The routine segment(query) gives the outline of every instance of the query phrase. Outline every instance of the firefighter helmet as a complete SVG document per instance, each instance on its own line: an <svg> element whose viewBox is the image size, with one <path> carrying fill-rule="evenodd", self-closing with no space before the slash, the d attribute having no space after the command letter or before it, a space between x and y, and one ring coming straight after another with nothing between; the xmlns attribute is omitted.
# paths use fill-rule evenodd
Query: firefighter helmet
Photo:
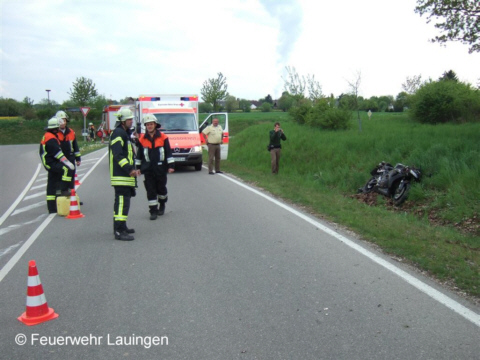
<svg viewBox="0 0 480 360"><path fill-rule="evenodd" d="M68 116L65 111L59 111L56 113L56 117L60 119L67 119L65 120L69 121Z"/></svg>
<svg viewBox="0 0 480 360"><path fill-rule="evenodd" d="M48 120L47 127L46 126L45 130L55 129L59 128L60 124L59 123L59 119L55 116Z"/></svg>
<svg viewBox="0 0 480 360"><path fill-rule="evenodd" d="M121 108L118 113L116 113L117 120L115 124L115 127L117 127L123 122L129 119L133 119L134 117L134 116L131 110L125 107L126 108Z"/></svg>
<svg viewBox="0 0 480 360"><path fill-rule="evenodd" d="M156 128L160 128L161 125L156 117L152 114L146 114L143 118L143 122L146 126L147 123L154 122L156 123Z"/></svg>
<svg viewBox="0 0 480 360"><path fill-rule="evenodd" d="M94 124L91 122L87 125L92 126Z"/></svg>

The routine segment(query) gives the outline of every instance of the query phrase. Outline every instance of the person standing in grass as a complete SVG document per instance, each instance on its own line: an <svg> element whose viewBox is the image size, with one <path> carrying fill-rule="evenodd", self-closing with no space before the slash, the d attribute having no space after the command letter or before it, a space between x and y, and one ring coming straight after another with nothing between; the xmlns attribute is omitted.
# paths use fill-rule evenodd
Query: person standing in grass
<svg viewBox="0 0 480 360"><path fill-rule="evenodd" d="M283 131L280 127L280 123L276 122L273 130L270 130L270 141L269 146L271 157L271 168L272 174L278 174L279 168L279 163L281 152L281 140L285 141L287 139Z"/></svg>

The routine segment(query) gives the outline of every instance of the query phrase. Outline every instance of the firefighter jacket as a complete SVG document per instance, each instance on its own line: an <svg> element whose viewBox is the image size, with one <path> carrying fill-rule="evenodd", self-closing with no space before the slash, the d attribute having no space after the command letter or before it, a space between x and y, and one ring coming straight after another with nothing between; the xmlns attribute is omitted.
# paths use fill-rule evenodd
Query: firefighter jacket
<svg viewBox="0 0 480 360"><path fill-rule="evenodd" d="M68 177L68 169L62 162L62 158L64 158L64 155L61 149L59 140L53 132L47 131L44 135L42 139L40 144L39 153L42 163L44 167L47 171L60 172L64 171L64 177Z"/></svg>
<svg viewBox="0 0 480 360"><path fill-rule="evenodd" d="M139 147L136 162L136 164L140 169L142 173L152 173L156 175L163 175L167 174L169 168L174 168L175 164L168 137L163 133L158 130L156 130L152 138L148 133L140 135L138 143Z"/></svg>
<svg viewBox="0 0 480 360"><path fill-rule="evenodd" d="M111 183L112 186L121 186L136 187L136 177L131 177L130 173L134 168L135 157L133 148L130 137L121 125L113 130L110 138L109 151L109 159Z"/></svg>
<svg viewBox="0 0 480 360"><path fill-rule="evenodd" d="M65 132L63 132L59 129L58 133L58 137L63 152L68 159L73 162L73 160L77 161L81 161L81 155L76 138L75 132L67 126L65 128Z"/></svg>

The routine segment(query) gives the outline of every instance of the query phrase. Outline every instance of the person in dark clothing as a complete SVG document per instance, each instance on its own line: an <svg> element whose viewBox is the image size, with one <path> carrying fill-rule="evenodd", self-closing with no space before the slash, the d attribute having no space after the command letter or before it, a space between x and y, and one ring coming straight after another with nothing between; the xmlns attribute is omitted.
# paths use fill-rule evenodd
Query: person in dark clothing
<svg viewBox="0 0 480 360"><path fill-rule="evenodd" d="M59 129L59 122L58 118L54 117L49 120L43 137L40 144L39 153L44 168L48 171L48 175L46 192L47 208L49 213L56 213L57 209L56 198L59 196L70 196L69 190L75 167L65 156L61 149L60 142L57 137Z"/></svg>
<svg viewBox="0 0 480 360"><path fill-rule="evenodd" d="M139 171L135 169L135 158L134 149L131 142L130 130L132 126L133 118L133 113L129 108L120 109L117 115L118 120L110 137L109 150L109 159L111 183L115 190L114 213L114 235L116 240L130 241L135 239L131 234L136 231L127 227L127 222L131 199L136 193L137 181L136 177L140 175Z"/></svg>
<svg viewBox="0 0 480 360"><path fill-rule="evenodd" d="M141 134L138 140L138 155L136 161L137 166L140 167L140 171L145 177L144 183L147 194L150 216L150 220L155 220L158 215L163 215L165 211L165 204L168 200L167 183L167 173L174 173L174 160L168 137L163 133L159 131L160 125L156 117L151 114L146 114L143 119L146 130L145 134Z"/></svg>
<svg viewBox="0 0 480 360"><path fill-rule="evenodd" d="M74 130L68 127L67 124L69 122L67 114L63 111L57 111L56 116L59 120L59 130L57 135L63 152L69 161L74 164L78 167L81 163L81 154L79 148ZM70 189L75 189L75 177L76 169L75 167Z"/></svg>
<svg viewBox="0 0 480 360"><path fill-rule="evenodd" d="M280 123L276 122L274 126L274 129L269 132L270 137L270 141L269 146L271 157L271 168L272 174L278 174L279 168L279 163L281 152L281 140L285 141L287 139L283 131L280 127Z"/></svg>

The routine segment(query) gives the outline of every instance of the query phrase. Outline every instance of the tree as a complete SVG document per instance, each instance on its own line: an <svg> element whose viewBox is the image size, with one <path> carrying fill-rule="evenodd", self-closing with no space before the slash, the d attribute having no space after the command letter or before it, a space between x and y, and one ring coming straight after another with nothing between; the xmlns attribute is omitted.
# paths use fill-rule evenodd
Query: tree
<svg viewBox="0 0 480 360"><path fill-rule="evenodd" d="M218 102L225 99L228 94L227 90L228 86L226 82L226 79L220 71L216 79L212 78L205 81L201 90L202 98L204 102L212 103L214 111L218 111L219 107Z"/></svg>
<svg viewBox="0 0 480 360"><path fill-rule="evenodd" d="M438 79L441 80L449 80L457 82L459 81L457 76L455 72L453 70L449 70L447 73L447 71L443 73L443 75Z"/></svg>
<svg viewBox="0 0 480 360"><path fill-rule="evenodd" d="M239 109L243 111L244 112L251 112L251 102L245 99L240 99L239 104Z"/></svg>
<svg viewBox="0 0 480 360"><path fill-rule="evenodd" d="M411 77L407 76L406 81L402 84L402 88L406 93L410 94L414 94L419 88L422 84L421 75L415 75Z"/></svg>
<svg viewBox="0 0 480 360"><path fill-rule="evenodd" d="M296 71L295 67L286 66L287 78L285 79L281 78L284 80L284 89L294 96L299 96L304 97L305 95L306 82L304 76L300 76Z"/></svg>
<svg viewBox="0 0 480 360"><path fill-rule="evenodd" d="M73 84L73 91L71 88L69 93L71 100L75 103L80 106L84 106L88 104L92 99L99 95L92 80L84 77L81 77L76 79L76 80Z"/></svg>
<svg viewBox="0 0 480 360"><path fill-rule="evenodd" d="M288 111L293 105L295 101L294 97L291 95L286 91L285 90L282 94L282 96L278 99L277 103L277 107L284 112Z"/></svg>
<svg viewBox="0 0 480 360"><path fill-rule="evenodd" d="M437 42L442 44L448 41L459 41L470 46L469 53L480 52L480 2L477 0L417 0L417 5L415 8L415 12L421 15L427 14L427 23L430 23L435 17L435 27L444 33L430 41ZM439 19L443 18L443 22Z"/></svg>
<svg viewBox="0 0 480 360"><path fill-rule="evenodd" d="M480 121L480 92L476 89L467 84L457 81L443 80L433 81L424 84L411 99L411 111L414 120L425 123L435 124L439 123L452 122L458 123Z"/></svg>
<svg viewBox="0 0 480 360"><path fill-rule="evenodd" d="M323 97L322 93L322 89L320 84L319 82L315 80L315 76L313 75L309 75L308 73L307 78L307 84L309 96L309 99L314 102L322 98Z"/></svg>
<svg viewBox="0 0 480 360"><path fill-rule="evenodd" d="M359 125L359 130L362 131L361 121L359 111L359 97L358 97L361 81L361 72L357 70L356 76L355 78L351 80L347 80L348 83L350 88L350 94L353 96L355 109L357 112L358 119Z"/></svg>
<svg viewBox="0 0 480 360"><path fill-rule="evenodd" d="M230 113L238 109L239 107L239 102L234 96L228 95L227 95L225 99L225 107L227 111L228 112Z"/></svg>

